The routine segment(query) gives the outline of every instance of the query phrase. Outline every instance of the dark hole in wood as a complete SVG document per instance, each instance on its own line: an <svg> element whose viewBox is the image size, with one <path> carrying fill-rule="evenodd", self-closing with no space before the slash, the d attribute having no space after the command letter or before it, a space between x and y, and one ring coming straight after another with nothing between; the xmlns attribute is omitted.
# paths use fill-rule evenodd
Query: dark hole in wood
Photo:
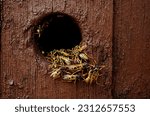
<svg viewBox="0 0 150 116"><path fill-rule="evenodd" d="M74 47L79 44L81 43L82 37L80 29L77 23L74 18L68 15L63 13L58 13L58 12L56 13L52 13L46 16L40 20L38 22L34 28L34 39L38 49L42 52L45 53L49 52L55 49L70 49Z"/></svg>

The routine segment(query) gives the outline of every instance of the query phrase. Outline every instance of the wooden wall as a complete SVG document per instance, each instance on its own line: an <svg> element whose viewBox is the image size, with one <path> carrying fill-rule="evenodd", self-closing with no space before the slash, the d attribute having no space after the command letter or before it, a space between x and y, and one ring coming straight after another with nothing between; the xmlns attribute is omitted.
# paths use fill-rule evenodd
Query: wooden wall
<svg viewBox="0 0 150 116"><path fill-rule="evenodd" d="M114 84L113 94L114 98L150 98L150 45L150 1L148 0L115 0L114 3L114 20L113 35L114 33L113 42L113 86Z"/></svg>
<svg viewBox="0 0 150 116"><path fill-rule="evenodd" d="M1 36L1 84L2 98L111 98L112 63L112 24L113 4L113 0L93 0L95 1L87 0L70 0L66 1L62 0L31 0L17 1L11 0L7 0L3 2L2 17L2 23L3 21ZM67 83L57 80L55 81L49 76L48 63L38 55L34 48L34 44L31 39L31 30L32 24L36 22L39 17L46 14L50 12L57 12L61 12L66 13L75 18L79 23L82 33L83 38L82 43L88 43L89 46L87 51L91 57L94 57L97 62L100 63L104 56L105 57L104 64L107 65L106 76L101 81L100 85L92 84L94 85L88 85L82 82L77 83L75 84L71 83Z"/></svg>
<svg viewBox="0 0 150 116"><path fill-rule="evenodd" d="M0 49L0 97L3 98L150 98L150 51L150 1L146 0L74 0L23 0L19 1L11 0L6 0L1 3L1 18L2 24L1 28ZM104 78L102 78L100 85L87 85L83 82L79 82L75 84L71 83L67 83L57 80L55 81L50 78L48 72L48 63L40 57L35 51L34 44L31 39L31 26L39 17L50 12L57 12L57 11L66 13L76 18L81 29L83 38L82 42L85 42L89 44L88 51L89 55L95 58L98 63L104 63L108 67Z"/></svg>

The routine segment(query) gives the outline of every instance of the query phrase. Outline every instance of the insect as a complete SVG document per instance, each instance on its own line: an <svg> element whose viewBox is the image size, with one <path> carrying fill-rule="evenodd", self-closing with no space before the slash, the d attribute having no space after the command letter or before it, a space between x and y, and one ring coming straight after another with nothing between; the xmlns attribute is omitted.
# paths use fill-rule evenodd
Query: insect
<svg viewBox="0 0 150 116"><path fill-rule="evenodd" d="M80 64L68 65L67 65L63 67L70 69L68 70L80 69L87 65L87 63L82 63Z"/></svg>
<svg viewBox="0 0 150 116"><path fill-rule="evenodd" d="M57 68L59 69L54 69L51 73L50 77L52 77L54 79L58 78L60 76L61 72L61 68Z"/></svg>
<svg viewBox="0 0 150 116"><path fill-rule="evenodd" d="M84 80L86 83L91 83L91 77L92 71L91 69L88 73L87 79L86 77Z"/></svg>
<svg viewBox="0 0 150 116"><path fill-rule="evenodd" d="M72 55L76 56L77 58L79 54L79 53L83 51L85 48L86 50L87 45L85 45L81 46L81 47L77 45L78 46L75 46L72 50Z"/></svg>
<svg viewBox="0 0 150 116"><path fill-rule="evenodd" d="M64 61L67 65L70 65L71 64L71 60L67 57L59 56L60 59Z"/></svg>
<svg viewBox="0 0 150 116"><path fill-rule="evenodd" d="M64 56L68 56L66 57L71 56L69 54L62 49L58 51L60 52L57 52Z"/></svg>
<svg viewBox="0 0 150 116"><path fill-rule="evenodd" d="M36 31L37 33L35 34L38 34L39 39L41 37L41 33L43 30L41 26L42 25L39 25Z"/></svg>
<svg viewBox="0 0 150 116"><path fill-rule="evenodd" d="M58 49L60 50L55 49L47 54L46 58L49 64L49 68L53 71L50 72L50 75L53 79L60 78L67 82L72 82L76 83L77 80L82 80L86 83L89 84L93 84L91 83L96 82L96 84L98 79L101 75L100 74L102 69L106 66L102 65L97 65L96 61L91 57L88 56L84 51L87 47L86 43L85 45L80 46L78 45L71 49ZM41 30L37 31L40 32L40 31Z"/></svg>
<svg viewBox="0 0 150 116"><path fill-rule="evenodd" d="M87 44L84 45L78 48L80 49L78 51L80 52L86 49L87 48Z"/></svg>
<svg viewBox="0 0 150 116"><path fill-rule="evenodd" d="M87 45L86 44L81 46L76 46L73 50L76 52L81 52L87 48Z"/></svg>
<svg viewBox="0 0 150 116"><path fill-rule="evenodd" d="M64 75L63 79L69 82L73 82L72 81L76 82L77 80L81 78L81 76L76 74L77 75L72 75L66 74L68 75Z"/></svg>
<svg viewBox="0 0 150 116"><path fill-rule="evenodd" d="M80 53L79 56L80 58L86 61L88 60L88 58L87 54L83 53Z"/></svg>
<svg viewBox="0 0 150 116"><path fill-rule="evenodd" d="M74 64L81 64L82 62L82 60L77 56L76 55L73 59Z"/></svg>
<svg viewBox="0 0 150 116"><path fill-rule="evenodd" d="M88 73L87 79L86 77L84 80L87 84L92 84L94 80L98 85L97 80L100 76L100 72L99 71L104 67L99 68L96 64L95 66L92 66Z"/></svg>

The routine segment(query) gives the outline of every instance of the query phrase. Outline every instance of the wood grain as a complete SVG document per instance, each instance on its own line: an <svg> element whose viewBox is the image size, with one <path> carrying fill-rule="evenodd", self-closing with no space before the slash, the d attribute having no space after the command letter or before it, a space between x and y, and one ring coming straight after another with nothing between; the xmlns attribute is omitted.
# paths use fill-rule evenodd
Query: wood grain
<svg viewBox="0 0 150 116"><path fill-rule="evenodd" d="M0 65L1 63L1 36L2 22L2 1L0 1ZM2 79L1 76L0 77L0 97L1 99L2 91L1 85L2 87L1 83L2 85L1 80ZM0 75L1 75L1 64L0 66Z"/></svg>
<svg viewBox="0 0 150 116"><path fill-rule="evenodd" d="M148 0L116 0L114 2L114 23L113 21L114 28L113 33L114 31L113 46L113 85L114 83L113 96L115 98L150 98L150 45L150 1Z"/></svg>
<svg viewBox="0 0 150 116"><path fill-rule="evenodd" d="M112 98L111 93L112 67L112 29L113 7L113 0L43 0L22 0L24 1L5 0L3 4L3 15L1 39L1 88L2 94L1 98ZM53 80L49 77L48 70L48 63L39 55L37 53L34 47L34 43L31 39L31 33L32 33L30 28L35 21L40 17L51 12L61 12L66 13L74 17L78 22L81 29L83 38L82 42L88 44L89 46L87 51L90 56L95 58L99 65L104 63L107 67L105 73L105 77L100 80L100 85L87 85L83 82L79 82L75 84L71 83L66 83L59 80Z"/></svg>

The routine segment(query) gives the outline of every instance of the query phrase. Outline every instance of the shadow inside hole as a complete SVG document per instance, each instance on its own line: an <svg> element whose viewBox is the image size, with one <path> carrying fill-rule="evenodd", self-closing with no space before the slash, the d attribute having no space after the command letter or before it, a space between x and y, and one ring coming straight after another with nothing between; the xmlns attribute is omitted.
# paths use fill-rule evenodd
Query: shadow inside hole
<svg viewBox="0 0 150 116"><path fill-rule="evenodd" d="M38 20L38 24L34 27L34 39L37 47L42 53L42 51L45 53L49 52L55 49L70 49L76 46L77 45L79 45L82 39L82 37L80 29L77 23L74 18L68 15L63 13L58 13L52 13L46 16L39 21Z"/></svg>

